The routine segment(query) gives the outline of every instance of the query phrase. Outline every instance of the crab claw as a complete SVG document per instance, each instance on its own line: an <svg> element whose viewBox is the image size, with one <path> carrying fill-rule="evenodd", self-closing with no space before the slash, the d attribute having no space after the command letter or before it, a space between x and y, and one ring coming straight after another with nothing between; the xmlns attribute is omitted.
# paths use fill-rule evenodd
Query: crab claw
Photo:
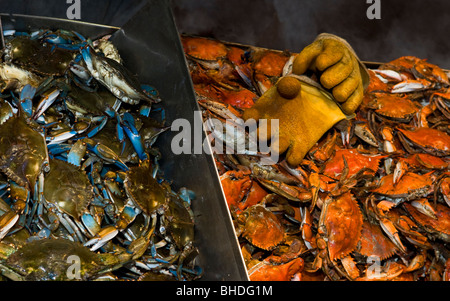
<svg viewBox="0 0 450 301"><path fill-rule="evenodd" d="M36 92L36 88L28 84L23 87L21 92L20 95L20 104L23 110L28 116L32 116L32 100Z"/></svg>
<svg viewBox="0 0 450 301"><path fill-rule="evenodd" d="M402 243L399 236L398 232L393 223L387 219L381 219L380 222L381 227L395 245L404 253L406 253L406 249Z"/></svg>
<svg viewBox="0 0 450 301"><path fill-rule="evenodd" d="M89 249L92 251L95 251L100 248L110 240L114 238L118 233L119 232L116 228L112 226L109 226L102 229L97 233L95 237L85 243L84 246L93 246Z"/></svg>
<svg viewBox="0 0 450 301"><path fill-rule="evenodd" d="M19 218L19 215L13 211L11 211L4 213L0 218L0 240L4 238L11 228L15 225Z"/></svg>
<svg viewBox="0 0 450 301"><path fill-rule="evenodd" d="M126 134L129 138L133 146L139 157L143 161L147 159L147 155L145 152L144 144L143 143L140 135L137 129L136 130L134 119L131 114L125 112L122 119L123 128Z"/></svg>

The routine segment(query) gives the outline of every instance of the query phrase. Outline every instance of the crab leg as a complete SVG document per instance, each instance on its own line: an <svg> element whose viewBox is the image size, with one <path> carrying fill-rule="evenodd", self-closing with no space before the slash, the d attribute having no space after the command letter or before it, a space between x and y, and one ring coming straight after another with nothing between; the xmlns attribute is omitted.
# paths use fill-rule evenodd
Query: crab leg
<svg viewBox="0 0 450 301"><path fill-rule="evenodd" d="M56 89L44 96L38 105L38 106L32 117L35 121L36 120L52 105L60 94L62 92L58 89Z"/></svg>

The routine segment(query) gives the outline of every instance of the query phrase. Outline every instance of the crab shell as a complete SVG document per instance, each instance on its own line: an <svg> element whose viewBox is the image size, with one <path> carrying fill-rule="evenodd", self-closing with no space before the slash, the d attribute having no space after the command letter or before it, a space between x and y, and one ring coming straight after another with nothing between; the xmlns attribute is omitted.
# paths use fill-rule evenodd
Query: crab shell
<svg viewBox="0 0 450 301"><path fill-rule="evenodd" d="M381 261L394 255L398 248L391 242L391 240L384 235L380 227L367 221L364 221L362 226L361 239L358 245L357 253L368 257L373 256L379 257Z"/></svg>
<svg viewBox="0 0 450 301"><path fill-rule="evenodd" d="M252 186L252 180L250 177L250 171L239 171L231 170L226 172L222 175L220 177L221 184L225 195L228 206L231 210L238 210L238 206L245 196L248 193Z"/></svg>
<svg viewBox="0 0 450 301"><path fill-rule="evenodd" d="M86 173L74 165L57 159L52 159L50 162L50 172L45 176L44 189L44 196L47 201L57 205L62 211L76 219L79 220L83 212L87 207L91 201L94 195L93 188Z"/></svg>
<svg viewBox="0 0 450 301"><path fill-rule="evenodd" d="M410 172L408 172L400 178L400 180L394 185L393 178L393 174L385 175L380 181L380 185L375 189L372 192L379 195L394 199L396 198L400 198L406 201L418 198L424 197L428 194L433 183L429 175L421 175Z"/></svg>
<svg viewBox="0 0 450 301"><path fill-rule="evenodd" d="M156 179L152 177L152 167L150 161L146 160L139 165L131 168L126 172L126 177L124 181L125 190L127 194L140 209L144 211L145 214L150 215L158 210L166 207L168 200L165 189L163 187Z"/></svg>
<svg viewBox="0 0 450 301"><path fill-rule="evenodd" d="M31 126L25 119L20 116L16 116L10 118L0 126L0 169L10 177L15 182L22 186L27 186L33 192L37 176L41 173L43 167L48 161L47 149L44 137Z"/></svg>
<svg viewBox="0 0 450 301"><path fill-rule="evenodd" d="M256 205L251 207L250 207L243 213L246 217L242 236L255 246L265 250L272 250L284 240L284 228L276 215L261 205Z"/></svg>
<svg viewBox="0 0 450 301"><path fill-rule="evenodd" d="M58 47L52 47L38 40L33 40L27 37L19 36L10 41L7 45L12 62L13 63L18 65L27 70L35 72L42 75L54 75L61 76L66 72L75 56L75 52L62 49Z"/></svg>
<svg viewBox="0 0 450 301"><path fill-rule="evenodd" d="M409 122L414 115L419 111L418 107L410 100L406 98L393 95L384 94L380 94L377 98L376 96L373 101L368 104L368 108L369 107L373 108L378 115L384 117L401 122Z"/></svg>
<svg viewBox="0 0 450 301"><path fill-rule="evenodd" d="M249 277L251 281L290 281L294 275L301 272L304 266L304 260L301 258L296 258L284 264L274 265L270 264L269 262L263 261L253 266L249 271Z"/></svg>
<svg viewBox="0 0 450 301"><path fill-rule="evenodd" d="M226 46L222 43L216 40L198 37L190 37L182 36L181 39L182 43L185 53L194 58L209 61L216 60L221 58L225 58L227 54L227 50Z"/></svg>
<svg viewBox="0 0 450 301"><path fill-rule="evenodd" d="M75 259L79 259L79 272L80 280L87 280L101 270L108 266L103 255L94 253L79 243L64 239L44 239L32 241L26 244L15 252L5 260L2 264L7 266L23 276L28 281L34 281L57 280L55 281L69 280L70 272ZM72 260L69 256L74 256Z"/></svg>
<svg viewBox="0 0 450 301"><path fill-rule="evenodd" d="M266 50L264 51L259 51L253 54L253 62L252 66L255 72L258 73L263 74L270 77L275 76L282 76L283 69L290 57L288 54L280 52Z"/></svg>
<svg viewBox="0 0 450 301"><path fill-rule="evenodd" d="M372 175L378 170L381 159L385 156L377 156L365 155L360 153L356 150L348 149L340 149L342 150L337 150L333 158L327 162L324 169L323 174L329 177L334 179L338 179L342 173L345 167L343 158L345 158L349 169L348 172L348 178L356 174L363 168L367 168L373 171Z"/></svg>
<svg viewBox="0 0 450 301"><path fill-rule="evenodd" d="M328 239L328 251L330 260L333 261L344 257L355 250L360 239L363 221L363 217L357 202L356 202L350 192L348 192L335 199L331 198L327 199L327 200L323 207L319 226L325 226Z"/></svg>
<svg viewBox="0 0 450 301"><path fill-rule="evenodd" d="M422 78L428 80L432 82L437 82L444 85L450 85L450 83L447 75L441 68L436 65L429 63L424 60L418 60L414 65L412 69L412 73L418 78Z"/></svg>
<svg viewBox="0 0 450 301"><path fill-rule="evenodd" d="M429 233L436 236L441 239L447 242L450 242L450 210L448 206L437 203L435 206L435 211L436 219L430 217L420 212L409 203L405 203L403 206L413 219L418 224L423 228Z"/></svg>
<svg viewBox="0 0 450 301"><path fill-rule="evenodd" d="M399 137L404 139L405 143L412 144L430 154L437 156L446 156L450 155L450 136L444 132L431 128L418 128L413 130L409 130L398 128Z"/></svg>
<svg viewBox="0 0 450 301"><path fill-rule="evenodd" d="M184 205L184 201L177 197L173 196L170 200L168 204L168 208L165 214L166 218L170 221L167 227L177 246L182 249L187 245L194 240L194 222L192 217L193 213Z"/></svg>

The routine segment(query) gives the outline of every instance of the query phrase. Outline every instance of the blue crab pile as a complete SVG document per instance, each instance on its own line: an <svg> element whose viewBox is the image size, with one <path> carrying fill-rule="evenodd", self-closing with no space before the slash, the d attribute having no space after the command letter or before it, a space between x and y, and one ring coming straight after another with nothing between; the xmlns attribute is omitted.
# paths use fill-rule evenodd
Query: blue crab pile
<svg viewBox="0 0 450 301"><path fill-rule="evenodd" d="M193 245L194 231L193 213L190 208L194 193L184 188L177 192L173 191L159 168L158 160L162 157L154 143L158 136L166 130L164 115L157 90L138 81L124 66L119 54L108 36L92 41L75 32L60 30L43 30L28 32L4 31L5 47L1 51L0 78L0 272L4 280L192 280L201 276L201 269L193 263L198 251Z"/></svg>

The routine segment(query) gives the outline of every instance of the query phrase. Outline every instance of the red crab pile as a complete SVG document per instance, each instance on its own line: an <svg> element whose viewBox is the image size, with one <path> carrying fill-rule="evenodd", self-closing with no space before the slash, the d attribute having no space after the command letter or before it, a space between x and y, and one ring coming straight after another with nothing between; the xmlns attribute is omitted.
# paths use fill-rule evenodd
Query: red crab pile
<svg viewBox="0 0 450 301"><path fill-rule="evenodd" d="M450 148L450 84L446 72L425 60L412 57L403 57L369 70L371 81L363 101L354 118L339 123L325 134L297 167L288 166L282 158L274 165L261 165L258 153L238 154L214 154L222 185L251 280L450 280L450 176L449 168ZM296 54L222 42L211 39L181 35L198 102L203 109L204 120L215 118L223 121L240 117L242 110L251 107L266 90L282 76L288 73L290 64ZM247 139L244 131L235 139ZM220 139L220 133L214 133L214 139Z"/></svg>

